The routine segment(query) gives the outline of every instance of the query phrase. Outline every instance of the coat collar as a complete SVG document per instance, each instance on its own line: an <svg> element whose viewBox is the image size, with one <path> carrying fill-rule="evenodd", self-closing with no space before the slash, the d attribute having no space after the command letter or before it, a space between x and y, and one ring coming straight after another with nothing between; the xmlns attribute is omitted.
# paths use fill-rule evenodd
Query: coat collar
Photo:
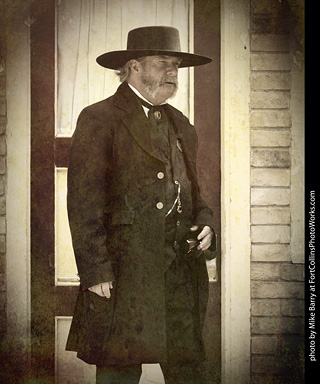
<svg viewBox="0 0 320 384"><path fill-rule="evenodd" d="M157 147L156 149L155 144L151 139L149 122L136 95L129 87L127 83L122 83L119 87L117 91L114 96L114 105L124 111L122 121L136 141L145 151L158 159L163 162L164 160L158 152Z"/></svg>
<svg viewBox="0 0 320 384"><path fill-rule="evenodd" d="M150 154L163 162L164 161L151 139L150 132L149 122L136 95L130 88L127 83L122 83L118 89L114 96L114 105L122 110L124 113L122 120L132 135L141 147ZM183 135L184 127L185 126L190 124L180 111L167 104L165 110L174 125L177 137L183 141L184 141Z"/></svg>

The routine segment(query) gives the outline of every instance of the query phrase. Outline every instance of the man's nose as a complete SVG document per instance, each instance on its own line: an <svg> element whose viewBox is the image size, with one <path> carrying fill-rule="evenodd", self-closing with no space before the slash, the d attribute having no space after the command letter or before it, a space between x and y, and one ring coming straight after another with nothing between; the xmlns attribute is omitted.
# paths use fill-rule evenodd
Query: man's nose
<svg viewBox="0 0 320 384"><path fill-rule="evenodd" d="M170 64L168 64L167 71L167 75L173 76L177 76L178 72L178 69L176 65L172 63Z"/></svg>

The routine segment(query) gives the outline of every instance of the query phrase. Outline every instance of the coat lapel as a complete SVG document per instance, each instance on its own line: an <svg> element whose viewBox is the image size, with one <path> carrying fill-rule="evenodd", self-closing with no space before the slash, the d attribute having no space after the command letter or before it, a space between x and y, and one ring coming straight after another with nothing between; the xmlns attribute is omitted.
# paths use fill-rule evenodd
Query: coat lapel
<svg viewBox="0 0 320 384"><path fill-rule="evenodd" d="M191 166L192 163L195 163L196 159L197 143L197 137L193 127L185 116L179 111L172 107L168 105L166 112L173 124L177 139L181 145L184 156L187 166Z"/></svg>
<svg viewBox="0 0 320 384"><path fill-rule="evenodd" d="M127 83L123 83L118 89L115 95L114 102L115 106L116 106L124 111L124 115L122 121L136 141L146 152L155 157L161 161L164 162L163 158L156 148L154 142L151 138L151 129L150 124L136 96L129 87Z"/></svg>
<svg viewBox="0 0 320 384"><path fill-rule="evenodd" d="M123 111L122 121L136 141L146 152L163 162L166 162L155 146L155 144L151 137L151 129L149 121L145 114L137 97L130 88L127 83L123 83L119 87L114 96L114 105ZM167 104L166 112L173 124L177 138L181 144L183 151L185 160L189 166L196 162L197 141L197 137L192 126L187 119L182 113L171 106Z"/></svg>

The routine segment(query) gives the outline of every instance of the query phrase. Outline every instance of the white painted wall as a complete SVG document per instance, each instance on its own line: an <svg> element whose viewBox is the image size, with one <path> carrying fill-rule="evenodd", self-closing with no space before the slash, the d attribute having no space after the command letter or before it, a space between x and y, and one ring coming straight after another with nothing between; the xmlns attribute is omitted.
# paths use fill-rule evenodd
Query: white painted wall
<svg viewBox="0 0 320 384"><path fill-rule="evenodd" d="M6 203L7 213L7 254L6 263L7 285L7 317L8 321L7 342L9 354L17 355L21 361L25 360L27 364L30 351L30 221L30 92L30 38L29 28L24 22L23 14L18 12L8 25L7 38L7 111L7 189L6 193L7 199Z"/></svg>

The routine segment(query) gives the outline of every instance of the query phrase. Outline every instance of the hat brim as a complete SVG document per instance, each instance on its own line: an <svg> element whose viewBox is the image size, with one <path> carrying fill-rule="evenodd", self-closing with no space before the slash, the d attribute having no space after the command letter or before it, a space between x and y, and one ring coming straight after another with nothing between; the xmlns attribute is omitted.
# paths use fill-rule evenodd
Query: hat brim
<svg viewBox="0 0 320 384"><path fill-rule="evenodd" d="M116 51L108 52L99 56L96 60L98 64L106 68L116 70L120 69L124 64L130 60L135 59L142 57L160 55L181 57L182 61L179 68L190 67L204 65L209 63L213 60L209 57L183 52L172 51L166 50L127 50L125 51Z"/></svg>

